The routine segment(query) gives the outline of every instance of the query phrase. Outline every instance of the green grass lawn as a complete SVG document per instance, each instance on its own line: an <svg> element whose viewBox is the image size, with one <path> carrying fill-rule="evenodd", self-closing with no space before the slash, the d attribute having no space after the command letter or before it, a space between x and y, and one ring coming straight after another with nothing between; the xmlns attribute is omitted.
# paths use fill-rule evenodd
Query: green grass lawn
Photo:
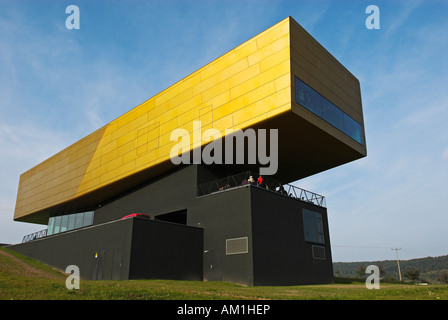
<svg viewBox="0 0 448 320"><path fill-rule="evenodd" d="M81 280L79 289L68 290L65 285L65 281L68 275L52 269L33 260L1 248L0 261L0 300L7 300L247 300L267 299L272 300L448 300L448 285L429 285L425 286L406 284L396 284L380 283L380 289L367 289L364 282L340 283L325 285L257 287L249 287L223 282L155 280L107 281L93 281Z"/></svg>

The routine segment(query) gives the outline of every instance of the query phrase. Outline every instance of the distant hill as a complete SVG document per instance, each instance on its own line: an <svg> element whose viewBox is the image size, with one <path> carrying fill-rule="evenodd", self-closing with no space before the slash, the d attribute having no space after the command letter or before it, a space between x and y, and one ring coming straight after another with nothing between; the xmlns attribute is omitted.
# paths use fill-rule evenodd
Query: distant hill
<svg viewBox="0 0 448 320"><path fill-rule="evenodd" d="M432 283L443 283L441 279L442 274L448 274L448 255L422 258L407 260L400 260L400 267L403 280L410 280L405 277L407 271L417 270L420 274L418 279L423 282ZM334 275L338 277L356 278L364 278L369 275L365 274L361 277L360 270L364 270L369 265L377 265L380 269L380 277L385 280L395 281L399 280L398 266L396 260L385 260L383 261L348 262L337 262L333 263Z"/></svg>

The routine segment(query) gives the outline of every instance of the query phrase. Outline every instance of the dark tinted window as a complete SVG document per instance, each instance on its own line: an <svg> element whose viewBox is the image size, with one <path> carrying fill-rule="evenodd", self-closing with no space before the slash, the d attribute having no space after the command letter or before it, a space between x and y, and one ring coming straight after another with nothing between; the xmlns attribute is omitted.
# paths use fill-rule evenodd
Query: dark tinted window
<svg viewBox="0 0 448 320"><path fill-rule="evenodd" d="M315 114L359 143L364 145L364 139L361 125L335 105L322 96L317 92L298 78L295 78L296 102L309 110Z"/></svg>
<svg viewBox="0 0 448 320"><path fill-rule="evenodd" d="M322 116L321 96L313 89L307 85L303 82L299 80L300 81L296 81L296 101L300 104L308 109L320 117Z"/></svg>
<svg viewBox="0 0 448 320"><path fill-rule="evenodd" d="M323 119L338 129L342 131L344 131L344 114L340 109L326 99L324 98L322 99L323 113Z"/></svg>
<svg viewBox="0 0 448 320"><path fill-rule="evenodd" d="M324 244L323 226L322 215L320 212L310 211L312 210L303 209L303 221L305 241Z"/></svg>
<svg viewBox="0 0 448 320"><path fill-rule="evenodd" d="M361 125L352 118L346 114L344 114L345 132L348 135L355 140L361 144L364 144L363 138L363 134Z"/></svg>

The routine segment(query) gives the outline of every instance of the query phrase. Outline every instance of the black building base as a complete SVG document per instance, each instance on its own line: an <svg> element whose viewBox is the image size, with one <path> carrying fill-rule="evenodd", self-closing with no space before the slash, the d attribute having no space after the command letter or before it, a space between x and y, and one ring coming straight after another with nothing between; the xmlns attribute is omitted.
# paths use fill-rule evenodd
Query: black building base
<svg viewBox="0 0 448 320"><path fill-rule="evenodd" d="M130 218L123 220L118 220L51 236L21 244L14 245L7 247L10 249L63 271L70 265L75 265L79 268L81 279L90 280L116 280L149 279L198 280L203 280L202 267L203 229L139 218Z"/></svg>
<svg viewBox="0 0 448 320"><path fill-rule="evenodd" d="M78 265L82 278L95 280L106 279L118 280L135 279L162 279L224 281L252 286L265 285L292 285L333 283L333 273L326 207L283 194L245 183L217 192L206 194L198 193L198 185L216 179L224 178L229 174L218 168L190 165L161 177L123 195L101 204L95 210L93 226L67 232L8 247L13 250L63 270L69 265ZM151 220L134 218L119 220L129 213L144 213L151 216Z"/></svg>

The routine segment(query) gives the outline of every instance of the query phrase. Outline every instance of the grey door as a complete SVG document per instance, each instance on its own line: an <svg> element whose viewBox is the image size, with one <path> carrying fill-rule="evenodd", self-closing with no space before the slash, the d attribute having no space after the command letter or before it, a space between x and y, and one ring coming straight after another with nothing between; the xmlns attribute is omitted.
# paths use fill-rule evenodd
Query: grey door
<svg viewBox="0 0 448 320"><path fill-rule="evenodd" d="M112 280L121 280L122 260L122 247L118 247L114 249L113 259L112 272Z"/></svg>
<svg viewBox="0 0 448 320"><path fill-rule="evenodd" d="M103 269L104 261L105 249L98 249L100 250L96 250L94 257L92 273L92 280L102 280L103 276Z"/></svg>
<svg viewBox="0 0 448 320"><path fill-rule="evenodd" d="M222 255L221 250L208 250L204 252L204 280L209 281L222 281Z"/></svg>

